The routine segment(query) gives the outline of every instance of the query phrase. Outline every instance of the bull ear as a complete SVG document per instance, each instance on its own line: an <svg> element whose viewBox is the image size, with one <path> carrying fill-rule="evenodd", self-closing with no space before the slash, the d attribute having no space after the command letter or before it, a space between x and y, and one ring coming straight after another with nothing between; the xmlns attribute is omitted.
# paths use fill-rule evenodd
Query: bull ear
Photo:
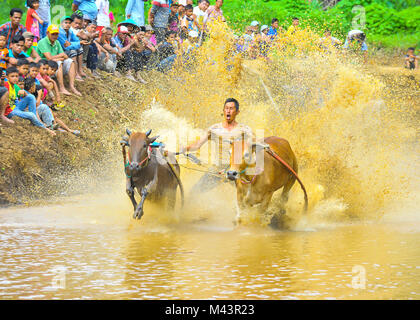
<svg viewBox="0 0 420 320"><path fill-rule="evenodd" d="M150 133L151 135L152 129L150 129L145 133L146 137L149 137Z"/></svg>
<svg viewBox="0 0 420 320"><path fill-rule="evenodd" d="M149 144L154 143L152 142L156 142L154 141L160 136L155 136L149 139L148 140Z"/></svg>
<svg viewBox="0 0 420 320"><path fill-rule="evenodd" d="M131 136L132 132L132 131L127 128L126 131L127 135L130 136Z"/></svg>

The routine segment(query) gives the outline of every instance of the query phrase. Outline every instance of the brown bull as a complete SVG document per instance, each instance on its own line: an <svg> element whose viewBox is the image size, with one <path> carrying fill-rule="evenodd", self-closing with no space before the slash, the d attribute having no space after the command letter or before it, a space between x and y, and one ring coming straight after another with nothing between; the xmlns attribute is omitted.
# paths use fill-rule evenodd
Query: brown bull
<svg viewBox="0 0 420 320"><path fill-rule="evenodd" d="M152 147L153 142L158 138L156 137L149 138L151 130L145 133L139 132L132 133L127 129L128 137L123 138L121 142L123 150L126 177L126 191L134 207L134 213L133 218L140 219L143 214L143 207L146 197L149 196L150 200L156 202L167 199L168 209L174 210L176 201L176 191L179 184L183 205L184 199L184 193L182 184L180 180L180 168L174 155L166 152L159 148ZM137 204L134 194L135 187L141 196L141 201ZM126 147L128 147L128 159L127 156Z"/></svg>
<svg viewBox="0 0 420 320"><path fill-rule="evenodd" d="M305 201L304 211L306 212L308 204L307 194L305 188L297 175L298 169L298 164L295 156L287 140L274 136L264 138L265 146L260 144L252 144L252 150L246 147L242 141L237 141L233 143L233 149L230 169L226 172L227 178L236 182L238 211L236 222L240 224L242 211L255 205L260 205L260 209L262 213L266 212L274 192L282 188L281 201L282 206L279 212L273 215L270 225L277 226L280 215L285 213L284 205L287 201L289 192L297 179L304 193ZM258 166L261 161L263 156L263 166ZM240 161L235 161L238 157L238 149Z"/></svg>

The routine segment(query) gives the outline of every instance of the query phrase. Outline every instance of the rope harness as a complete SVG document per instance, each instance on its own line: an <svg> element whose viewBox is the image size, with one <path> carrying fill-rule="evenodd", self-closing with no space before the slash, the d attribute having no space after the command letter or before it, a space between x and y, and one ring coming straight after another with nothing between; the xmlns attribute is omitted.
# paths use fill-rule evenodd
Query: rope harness
<svg viewBox="0 0 420 320"><path fill-rule="evenodd" d="M138 165L140 168L141 169L147 166L152 154L152 148L149 144L147 150L147 157L144 158ZM131 164L131 163L130 159L127 159L125 145L122 148L123 158L124 162L125 172L127 178L131 178L131 176L127 174L127 169Z"/></svg>

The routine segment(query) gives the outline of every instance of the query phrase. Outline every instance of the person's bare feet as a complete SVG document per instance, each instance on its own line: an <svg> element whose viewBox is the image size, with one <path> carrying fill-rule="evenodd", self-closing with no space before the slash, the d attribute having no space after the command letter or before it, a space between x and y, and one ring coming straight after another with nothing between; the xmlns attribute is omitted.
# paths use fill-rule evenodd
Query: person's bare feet
<svg viewBox="0 0 420 320"><path fill-rule="evenodd" d="M73 93L79 96L83 96L82 95L75 87L71 88L70 88Z"/></svg>
<svg viewBox="0 0 420 320"><path fill-rule="evenodd" d="M70 92L65 89L61 90L60 89L60 94L67 95L67 96L71 96L72 94Z"/></svg>
<svg viewBox="0 0 420 320"><path fill-rule="evenodd" d="M0 119L1 121L7 124L14 124L14 121L10 119L3 115L0 117Z"/></svg>

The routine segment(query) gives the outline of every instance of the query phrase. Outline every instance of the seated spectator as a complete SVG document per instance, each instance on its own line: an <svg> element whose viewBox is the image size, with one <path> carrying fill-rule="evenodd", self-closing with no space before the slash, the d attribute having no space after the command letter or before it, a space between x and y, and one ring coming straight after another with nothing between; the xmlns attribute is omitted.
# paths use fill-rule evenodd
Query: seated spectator
<svg viewBox="0 0 420 320"><path fill-rule="evenodd" d="M252 21L250 25L251 29L253 33L253 36L256 37L259 33L259 31L260 25L258 21Z"/></svg>
<svg viewBox="0 0 420 320"><path fill-rule="evenodd" d="M168 24L168 19L170 14L170 10L166 0L156 0L152 2L152 7L148 18L148 22L154 29L156 36L156 40L158 44L163 41L164 41Z"/></svg>
<svg viewBox="0 0 420 320"><path fill-rule="evenodd" d="M23 52L24 40L23 36L21 35L16 35L12 40L11 47L9 50L9 66L16 66L17 64L18 59L28 59L28 61L33 62L33 59L29 57L26 53Z"/></svg>
<svg viewBox="0 0 420 320"><path fill-rule="evenodd" d="M160 61L157 67L158 71L165 72L171 69L177 57L177 53L180 47L180 39L177 35L177 33L173 31L168 31L165 41L158 46L159 58Z"/></svg>
<svg viewBox="0 0 420 320"><path fill-rule="evenodd" d="M95 0L74 0L72 6L72 11L75 12L79 10L83 13L83 17L90 20L89 22L96 20L98 12L98 9Z"/></svg>
<svg viewBox="0 0 420 320"><path fill-rule="evenodd" d="M116 34L113 39L120 54L121 55L117 55L118 60L117 65L117 69L122 70L120 71L126 72L126 77L131 80L136 81L132 74L134 70L134 65L132 53L130 49L133 44L132 40L129 36L129 32L126 26L120 26Z"/></svg>
<svg viewBox="0 0 420 320"><path fill-rule="evenodd" d="M45 124L48 129L55 130L61 127L66 131L73 134L77 136L80 134L80 131L70 129L62 120L57 117L57 114L53 113L51 109L45 104L41 103L37 104L37 111L41 121ZM24 85L24 89L35 96L42 94L38 92L37 93L37 89L35 79L29 77L25 79Z"/></svg>
<svg viewBox="0 0 420 320"><path fill-rule="evenodd" d="M18 35L22 35L26 30L26 28L21 24L20 23L23 13L22 9L17 8L13 8L10 12L10 19L11 21L6 23L1 26L0 27L0 33L2 33L6 34L6 47L9 49L13 38Z"/></svg>
<svg viewBox="0 0 420 320"><path fill-rule="evenodd" d="M55 108L61 108L65 105L60 104L61 99L60 96L57 84L57 83L51 78L55 76L59 67L57 62L52 60L48 60L47 63L48 65L47 74L50 78L50 81L53 85L53 89L48 92L53 102L53 106L50 106L54 109Z"/></svg>
<svg viewBox="0 0 420 320"><path fill-rule="evenodd" d="M121 76L117 70L116 72L117 60L117 56L121 56L112 37L113 36L113 32L112 28L108 27L103 30L101 36L96 42L99 54L98 57L98 67L99 69L113 74L117 76Z"/></svg>
<svg viewBox="0 0 420 320"><path fill-rule="evenodd" d="M48 60L44 59L40 61L39 68L39 72L36 76L36 80L38 80L42 87L43 94L39 99L45 102L48 97L52 97L53 103L46 103L50 105L59 103L60 99L61 99L57 84L50 78L49 74L50 68ZM57 63L56 62L51 60L51 62ZM33 77L33 75L30 76Z"/></svg>
<svg viewBox="0 0 420 320"><path fill-rule="evenodd" d="M42 25L44 22L38 15L36 10L38 10L40 5L39 0L27 0L27 5L29 8L27 12L26 19L26 30L34 35L35 39L35 43L36 42L40 39L40 24Z"/></svg>
<svg viewBox="0 0 420 320"><path fill-rule="evenodd" d="M341 41L340 40L336 38L331 36L331 31L327 29L327 30L324 31L324 37L320 39L320 47L325 51L330 51L332 47L338 48L341 43Z"/></svg>
<svg viewBox="0 0 420 320"><path fill-rule="evenodd" d="M5 111L4 115L8 117L9 119L15 116L25 119L30 120L32 124L38 127L46 129L50 134L54 136L55 134L52 130L48 129L38 118L36 107L36 101L35 97L24 90L20 89L17 84L19 77L18 71L15 67L11 67L7 69L7 77L8 81L4 83L9 93L9 103ZM17 98L21 98L19 102ZM24 110L28 109L28 111Z"/></svg>
<svg viewBox="0 0 420 320"><path fill-rule="evenodd" d="M358 51L360 50L363 54L365 63L366 61L367 63L367 57L368 49L367 45L365 41L366 37L365 33L359 30L355 29L350 31L347 36L343 48L347 49L347 50L351 49L354 51Z"/></svg>
<svg viewBox="0 0 420 320"><path fill-rule="evenodd" d="M299 18L295 17L293 18L292 19L292 24L288 29L286 33L286 34L290 36L291 35L292 35L297 31L299 30Z"/></svg>
<svg viewBox="0 0 420 320"><path fill-rule="evenodd" d="M144 37L146 37L149 42L154 46L158 45L157 44L157 42L155 34L153 29L150 25L146 25L145 28Z"/></svg>
<svg viewBox="0 0 420 320"><path fill-rule="evenodd" d="M81 46L79 38L70 30L73 20L70 16L66 16L61 19L61 26L59 30L59 34L58 39L63 49L65 54L75 62L76 75L75 80L83 81L82 77L86 77L86 75L83 71L82 66L83 68L83 50Z"/></svg>
<svg viewBox="0 0 420 320"><path fill-rule="evenodd" d="M19 75L25 78L29 72L29 61L26 59L18 59L17 65L16 67L19 73Z"/></svg>
<svg viewBox="0 0 420 320"><path fill-rule="evenodd" d="M24 42L23 51L28 57L32 58L33 62L39 62L41 59L39 55L36 50L36 48L37 47L33 46L34 39L34 35L30 32L24 32L23 34Z"/></svg>
<svg viewBox="0 0 420 320"><path fill-rule="evenodd" d="M40 103L44 93L44 90L41 84L37 78L36 78L39 72L39 64L35 63L30 63L29 67L29 71L26 78L30 78L34 79L36 86L37 94L39 91L39 94L35 95L33 96L35 96L37 100L36 105L38 106Z"/></svg>
<svg viewBox="0 0 420 320"><path fill-rule="evenodd" d="M59 35L59 27L55 25L49 25L47 32L47 37L40 40L37 47L37 51L42 59L52 60L57 62L59 66L56 75L58 81L58 85L60 89L60 93L67 95L72 95L64 86L64 81L63 76L68 74L69 80L69 86L71 91L76 95L81 96L81 93L74 87L74 83L76 75L75 65L72 59L67 56L64 52L60 44L57 40Z"/></svg>
<svg viewBox="0 0 420 320"><path fill-rule="evenodd" d="M415 48L411 47L409 49L408 47L407 53L405 56L405 67L411 70L418 69L418 63L419 57L414 54Z"/></svg>
<svg viewBox="0 0 420 320"><path fill-rule="evenodd" d="M0 36L0 71L4 71L7 67L7 65L9 61L9 49L6 48L6 41L7 35L3 33L1 33Z"/></svg>

